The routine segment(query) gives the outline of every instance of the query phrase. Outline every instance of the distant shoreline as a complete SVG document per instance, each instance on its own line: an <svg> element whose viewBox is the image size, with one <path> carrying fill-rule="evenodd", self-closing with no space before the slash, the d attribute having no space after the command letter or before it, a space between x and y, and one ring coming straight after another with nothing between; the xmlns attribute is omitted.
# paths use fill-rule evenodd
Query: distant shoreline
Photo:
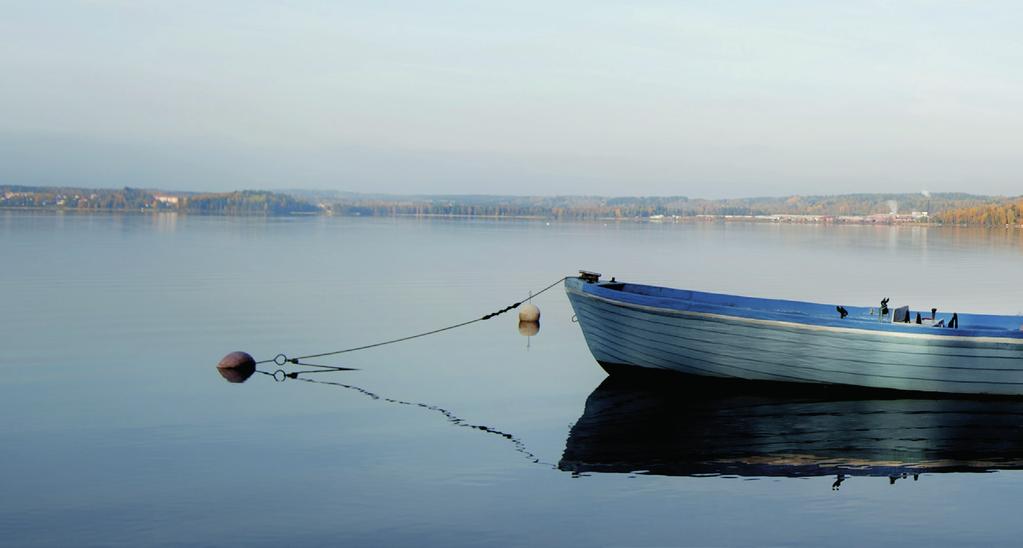
<svg viewBox="0 0 1023 548"><path fill-rule="evenodd" d="M617 217L579 219L575 218L559 219L541 216L439 214L349 215L342 215L325 212L294 212L269 215L255 212L241 213L198 212L170 210L101 208L80 209L76 208L0 206L0 211L66 213L73 214L176 215L206 217L248 217L252 218L331 217L361 219L444 219L506 221L527 221L593 224L598 223L620 223L662 225L712 223L805 225L822 226L900 226L930 228L944 227L975 228L1023 228L1023 225L1009 225L1004 227L905 220L901 221L881 222L854 220L815 221L811 220L776 220L744 216L716 216L706 215L681 217L669 220Z"/></svg>
<svg viewBox="0 0 1023 548"><path fill-rule="evenodd" d="M102 189L0 185L0 209L36 211L115 212L173 212L204 215L289 216L327 215L353 217L381 217L507 219L561 221L681 223L698 222L738 222L812 224L858 224L943 225L1015 227L1023 226L1023 199L960 193L903 193L768 197L712 200L676 196L650 197L443 195L420 195L410 196L298 190L283 192L247 190L215 193L181 192L134 188Z"/></svg>
<svg viewBox="0 0 1023 548"><path fill-rule="evenodd" d="M283 217L294 216L303 217L326 216L322 212L293 212L269 215L257 212L224 213L216 212L202 212L171 210L112 208L69 208L38 206L6 206L0 205L0 211L48 212L59 213L91 214L96 213L111 214L109 213L126 214L173 214L203 216L212 216L235 217L243 216L256 217Z"/></svg>

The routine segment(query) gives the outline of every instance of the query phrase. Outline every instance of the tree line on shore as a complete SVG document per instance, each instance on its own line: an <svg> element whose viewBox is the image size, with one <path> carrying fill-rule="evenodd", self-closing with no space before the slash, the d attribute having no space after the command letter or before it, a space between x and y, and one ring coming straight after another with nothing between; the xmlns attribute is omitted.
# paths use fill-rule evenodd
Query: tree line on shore
<svg viewBox="0 0 1023 548"><path fill-rule="evenodd" d="M171 193L127 187L120 189L93 189L69 187L34 187L9 185L0 187L0 207L19 208L34 208L87 211L106 210L139 211L176 211L194 213L227 214L262 214L271 215L320 212L320 208L315 205L285 194L265 191L241 191L217 193L191 193L177 192Z"/></svg>
<svg viewBox="0 0 1023 548"><path fill-rule="evenodd" d="M962 193L906 194L871 193L838 195L739 198L714 200L689 198L684 196L649 197L440 195L402 196L309 191L171 192L126 187L119 189L93 189L73 187L0 186L0 207L76 210L174 211L211 214L251 214L274 215L322 213L349 216L417 216L524 217L566 220L590 220L646 218L663 215L667 217L804 215L821 216L865 216L891 213L928 212L929 222L958 225L1015 226L1023 224L1023 199L982 196Z"/></svg>
<svg viewBox="0 0 1023 548"><path fill-rule="evenodd" d="M949 211L991 204L996 198L957 193L936 193L931 195L915 194L860 194L829 196L799 196L722 199L718 200L692 199L683 196L665 197L628 197L610 198L575 196L541 197L483 196L479 197L453 196L391 197L347 195L332 200L320 198L332 212L339 215L384 216L404 215L522 217L535 217L574 220L646 218L660 215L667 216L692 217L701 215L722 216L812 215L817 216L863 216L901 212Z"/></svg>
<svg viewBox="0 0 1023 548"><path fill-rule="evenodd" d="M1010 199L999 203L979 205L940 212L936 215L936 220L944 224L986 226L992 227L999 226L1018 226L1023 224L1023 200L1017 199Z"/></svg>

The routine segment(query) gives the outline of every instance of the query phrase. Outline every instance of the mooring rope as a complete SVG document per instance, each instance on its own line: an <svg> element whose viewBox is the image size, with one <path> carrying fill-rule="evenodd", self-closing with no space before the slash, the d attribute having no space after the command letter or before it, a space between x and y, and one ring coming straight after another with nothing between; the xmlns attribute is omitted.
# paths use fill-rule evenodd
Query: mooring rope
<svg viewBox="0 0 1023 548"><path fill-rule="evenodd" d="M529 297L498 310L475 319L417 334L371 344L338 350L289 358L286 354L279 353L274 358L255 362L257 364L274 363L280 366L290 363L298 365L306 365L331 369L347 370L343 368L337 368L330 366L300 363L300 360L336 355L388 345L431 335L451 330L487 320L517 308L526 301L543 293L564 282L569 276L565 276L536 292L531 293Z"/></svg>

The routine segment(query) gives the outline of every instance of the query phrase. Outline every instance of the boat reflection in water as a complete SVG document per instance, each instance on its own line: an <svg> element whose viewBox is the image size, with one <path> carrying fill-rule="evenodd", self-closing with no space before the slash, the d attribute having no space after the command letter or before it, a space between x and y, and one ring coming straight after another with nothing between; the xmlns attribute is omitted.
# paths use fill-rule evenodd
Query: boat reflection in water
<svg viewBox="0 0 1023 548"><path fill-rule="evenodd" d="M691 476L720 475L783 477L837 476L836 489L846 476L882 476L892 480L924 473L983 472L1006 469L1023 469L1023 401L921 398L898 394L812 394L731 384L629 378L611 375L587 398L583 415L571 430L558 468L575 473L601 472Z"/></svg>

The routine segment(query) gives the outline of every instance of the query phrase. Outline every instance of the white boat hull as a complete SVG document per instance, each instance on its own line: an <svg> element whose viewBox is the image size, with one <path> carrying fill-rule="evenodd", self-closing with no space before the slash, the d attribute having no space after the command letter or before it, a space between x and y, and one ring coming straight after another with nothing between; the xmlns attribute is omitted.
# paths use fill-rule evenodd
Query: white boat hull
<svg viewBox="0 0 1023 548"><path fill-rule="evenodd" d="M831 384L886 389L968 394L1023 395L1023 343L996 338L935 336L883 332L765 320L636 305L604 298L582 291L580 280L568 279L566 289L592 355L606 370L620 366L672 371L693 375L750 380Z"/></svg>

